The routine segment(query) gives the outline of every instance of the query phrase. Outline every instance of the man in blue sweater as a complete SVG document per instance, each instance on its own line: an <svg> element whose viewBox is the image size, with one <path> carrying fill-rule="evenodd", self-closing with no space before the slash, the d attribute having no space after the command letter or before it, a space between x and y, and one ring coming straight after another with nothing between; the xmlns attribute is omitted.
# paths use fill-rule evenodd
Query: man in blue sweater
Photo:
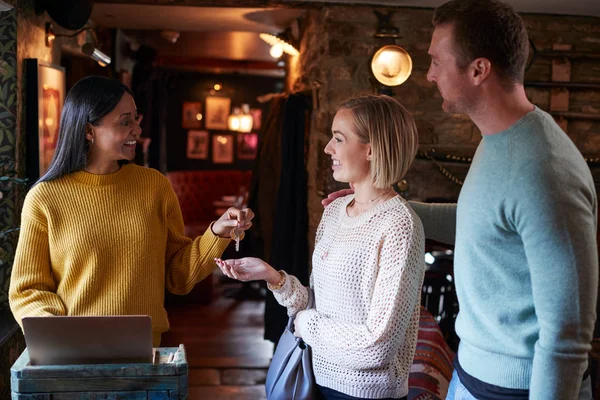
<svg viewBox="0 0 600 400"><path fill-rule="evenodd" d="M468 114L483 135L455 206L414 204L415 209L423 221L427 234L451 242L455 236L455 279L460 308L455 328L461 340L447 399L532 399L549 400L591 398L589 377L584 383L594 325L598 282L598 256L596 242L597 202L594 183L589 169L577 148L550 116L529 102L523 86L524 73L528 52L528 36L522 20L509 6L494 0L455 0L436 8L433 21L435 27L429 51L431 58L428 80L437 84L446 112Z"/></svg>
<svg viewBox="0 0 600 400"><path fill-rule="evenodd" d="M529 102L523 86L524 71L528 53L528 36L522 20L509 6L494 0L455 0L436 8L433 21L435 27L429 51L431 58L428 80L436 84L443 98L443 108L446 112L467 114L481 131L482 137L456 205L410 203L422 220L427 238L455 244L455 279L460 308L455 328L461 340L447 400L523 399L556 400L591 399L590 379L587 373L588 358L595 320L598 279L598 257L596 241L597 203L594 183L589 169L577 148L549 115Z"/></svg>

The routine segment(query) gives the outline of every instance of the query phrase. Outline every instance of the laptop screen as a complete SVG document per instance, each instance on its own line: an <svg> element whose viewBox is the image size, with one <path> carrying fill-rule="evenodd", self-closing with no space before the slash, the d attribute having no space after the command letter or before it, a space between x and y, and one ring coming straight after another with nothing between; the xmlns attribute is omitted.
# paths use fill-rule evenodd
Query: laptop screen
<svg viewBox="0 0 600 400"><path fill-rule="evenodd" d="M45 317L24 317L22 321L24 334L31 365L54 365L132 363L152 363L153 354L152 343L152 325L150 316L49 316Z"/></svg>

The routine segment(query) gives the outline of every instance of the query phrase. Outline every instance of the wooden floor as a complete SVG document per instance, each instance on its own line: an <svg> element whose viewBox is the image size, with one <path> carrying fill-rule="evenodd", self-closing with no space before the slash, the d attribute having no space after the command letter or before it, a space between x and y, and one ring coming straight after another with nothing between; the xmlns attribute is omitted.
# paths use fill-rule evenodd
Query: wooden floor
<svg viewBox="0 0 600 400"><path fill-rule="evenodd" d="M272 342L263 340L263 324L264 300L237 300L223 296L224 289L230 290L242 285L237 284L218 285L219 277L213 277L216 284L213 297L213 302L209 305L198 305L188 304L170 305L168 309L171 331L163 335L161 346L168 347L183 343L186 349L189 368L189 399L228 400L265 400L264 385L267 370L273 350Z"/></svg>

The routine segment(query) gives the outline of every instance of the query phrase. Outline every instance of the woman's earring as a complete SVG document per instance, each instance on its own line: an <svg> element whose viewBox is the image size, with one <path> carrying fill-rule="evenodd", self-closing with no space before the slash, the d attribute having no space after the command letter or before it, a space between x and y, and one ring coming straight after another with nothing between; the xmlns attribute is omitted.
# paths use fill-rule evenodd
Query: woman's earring
<svg viewBox="0 0 600 400"><path fill-rule="evenodd" d="M94 144L94 138L92 137L90 141L90 144Z"/></svg>

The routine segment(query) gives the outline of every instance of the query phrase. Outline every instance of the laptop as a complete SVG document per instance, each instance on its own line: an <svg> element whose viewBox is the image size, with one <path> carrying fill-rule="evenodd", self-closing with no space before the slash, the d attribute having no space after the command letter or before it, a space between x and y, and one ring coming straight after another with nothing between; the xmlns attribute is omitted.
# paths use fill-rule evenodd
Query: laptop
<svg viewBox="0 0 600 400"><path fill-rule="evenodd" d="M46 316L44 317L24 317L22 321L24 334L31 365L51 365L145 363L153 363L151 316Z"/></svg>

